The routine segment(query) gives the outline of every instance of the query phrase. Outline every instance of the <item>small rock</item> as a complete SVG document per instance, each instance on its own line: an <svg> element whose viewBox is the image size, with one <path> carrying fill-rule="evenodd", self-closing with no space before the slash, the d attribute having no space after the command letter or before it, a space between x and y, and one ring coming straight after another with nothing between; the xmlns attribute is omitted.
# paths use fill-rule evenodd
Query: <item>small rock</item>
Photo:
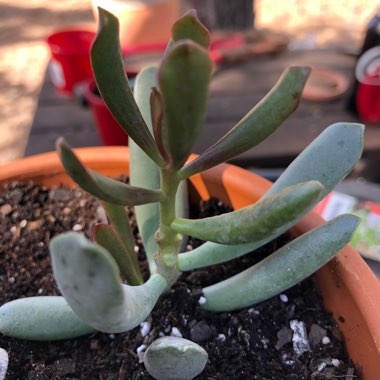
<svg viewBox="0 0 380 380"><path fill-rule="evenodd" d="M206 298L202 296L201 296L198 301L199 304L202 305L206 303Z"/></svg>
<svg viewBox="0 0 380 380"><path fill-rule="evenodd" d="M148 372L157 380L190 380L194 378L203 371L208 359L208 354L204 349L192 341L181 338L171 337L164 337L156 340L149 346L145 353L144 360L144 364Z"/></svg>
<svg viewBox="0 0 380 380"><path fill-rule="evenodd" d="M4 216L5 216L9 215L12 211L12 206L8 204L4 204L4 205L0 207L0 213Z"/></svg>
<svg viewBox="0 0 380 380"><path fill-rule="evenodd" d="M99 344L98 340L94 339L93 338L90 342L90 349L93 350L98 350L99 346Z"/></svg>
<svg viewBox="0 0 380 380"><path fill-rule="evenodd" d="M139 363L143 363L144 361L145 351L147 347L147 346L143 344L139 346L136 350L137 355L139 359Z"/></svg>
<svg viewBox="0 0 380 380"><path fill-rule="evenodd" d="M221 342L223 342L227 339L226 338L225 334L218 334L217 338L215 339Z"/></svg>
<svg viewBox="0 0 380 380"><path fill-rule="evenodd" d="M23 193L21 189L15 189L11 191L10 191L9 195L14 204L19 204L23 197Z"/></svg>
<svg viewBox="0 0 380 380"><path fill-rule="evenodd" d="M20 223L20 227L23 228L25 228L26 227L28 222L26 221L28 220L23 219Z"/></svg>
<svg viewBox="0 0 380 380"><path fill-rule="evenodd" d="M148 336L151 330L151 323L147 321L146 321L140 324L140 333L142 337Z"/></svg>
<svg viewBox="0 0 380 380"><path fill-rule="evenodd" d="M290 327L293 331L293 335L292 339L293 343L293 348L294 352L298 355L302 355L304 353L308 351L310 351L310 346L307 335L306 328L304 322L296 320L292 320L291 322L290 320Z"/></svg>
<svg viewBox="0 0 380 380"><path fill-rule="evenodd" d="M27 228L28 226L28 231L33 231L37 230L41 227L43 223L42 220L35 220L37 221L33 221L29 222Z"/></svg>
<svg viewBox="0 0 380 380"><path fill-rule="evenodd" d="M280 296L279 296L281 301L285 303L289 302L288 301L288 296L287 298L286 294L280 294Z"/></svg>
<svg viewBox="0 0 380 380"><path fill-rule="evenodd" d="M192 341L198 342L202 342L207 341L209 340L212 333L212 329L210 327L204 320L198 322L193 326L191 327L190 332L190 336Z"/></svg>
<svg viewBox="0 0 380 380"><path fill-rule="evenodd" d="M292 341L292 332L289 328L285 327L282 327L277 333L277 339L278 339L276 344L275 347L278 350L280 350L283 346Z"/></svg>
<svg viewBox="0 0 380 380"><path fill-rule="evenodd" d="M349 368L347 371L345 380L354 380L354 368Z"/></svg>
<svg viewBox="0 0 380 380"><path fill-rule="evenodd" d="M326 336L325 335L322 339L322 344L327 345L325 344L330 344L331 342L330 338Z"/></svg>
<svg viewBox="0 0 380 380"><path fill-rule="evenodd" d="M4 380L6 375L9 361L8 353L4 349L0 348L0 380Z"/></svg>
<svg viewBox="0 0 380 380"><path fill-rule="evenodd" d="M312 324L308 335L311 346L314 347L322 342L323 337L327 336L326 335L326 330L316 324Z"/></svg>
<svg viewBox="0 0 380 380"><path fill-rule="evenodd" d="M340 360L336 359L332 359L331 362L332 365L337 368L337 366L338 368L340 364Z"/></svg>
<svg viewBox="0 0 380 380"><path fill-rule="evenodd" d="M80 224L75 224L72 228L72 230L77 232L82 230L82 225Z"/></svg>
<svg viewBox="0 0 380 380"><path fill-rule="evenodd" d="M174 337L182 338L182 335L178 328L174 327L172 327L170 335Z"/></svg>
<svg viewBox="0 0 380 380"><path fill-rule="evenodd" d="M49 192L49 199L59 202L66 202L70 200L72 196L71 193L64 188L58 188L54 189L51 189Z"/></svg>

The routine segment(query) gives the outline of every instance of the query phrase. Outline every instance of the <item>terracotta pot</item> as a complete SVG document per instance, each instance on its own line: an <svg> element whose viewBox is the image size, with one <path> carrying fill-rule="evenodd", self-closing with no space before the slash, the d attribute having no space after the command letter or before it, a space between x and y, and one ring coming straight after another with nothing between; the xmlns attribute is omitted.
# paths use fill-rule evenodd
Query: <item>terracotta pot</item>
<svg viewBox="0 0 380 380"><path fill-rule="evenodd" d="M327 311L331 311L341 330L345 339L348 352L353 361L362 369L362 380L378 380L380 372L380 283L357 252L351 246L347 246L339 252L337 256L317 272L317 278ZM192 185L196 188L200 196L207 199L211 194L230 204L236 209L256 201L267 191L271 184L266 180L242 169L231 165L221 165L191 178ZM73 185L72 181L66 174L56 154L52 152L22 159L2 166L0 173L0 182L16 180L34 180L49 186L60 183ZM96 148L83 148L75 150L87 167L112 176L129 172L129 151L127 147L98 147ZM296 235L301 234L322 223L322 219L314 213L310 213L291 231Z"/></svg>
<svg viewBox="0 0 380 380"><path fill-rule="evenodd" d="M170 39L172 26L177 19L179 14L179 9L178 0L92 0L93 10L96 20L98 16L97 7L101 7L112 13L119 19L120 27L120 38L121 46L123 47L156 43L167 43Z"/></svg>

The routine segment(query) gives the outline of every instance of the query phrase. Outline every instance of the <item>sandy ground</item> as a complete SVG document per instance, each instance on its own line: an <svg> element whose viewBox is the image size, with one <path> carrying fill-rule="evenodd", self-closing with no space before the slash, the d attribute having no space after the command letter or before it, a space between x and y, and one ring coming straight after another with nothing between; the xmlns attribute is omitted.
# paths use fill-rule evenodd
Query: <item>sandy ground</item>
<svg viewBox="0 0 380 380"><path fill-rule="evenodd" d="M14 1L0 0L0 152L0 164L23 156L38 100L38 96L46 70L49 54L44 40L52 31L65 25L93 21L90 0L20 0ZM314 48L326 42L355 49L362 36L363 27L377 5L375 0L343 0L334 2L323 0L256 0L257 26L269 28L296 36L294 48Z"/></svg>
<svg viewBox="0 0 380 380"><path fill-rule="evenodd" d="M23 156L24 151L37 104L39 91L43 81L49 57L49 53L44 40L54 29L68 24L80 22L88 22L93 20L91 9L90 0L61 0L57 1L35 0L19 0L12 2L5 0L0 0L0 126L1 130L0 147L0 162L7 162Z"/></svg>

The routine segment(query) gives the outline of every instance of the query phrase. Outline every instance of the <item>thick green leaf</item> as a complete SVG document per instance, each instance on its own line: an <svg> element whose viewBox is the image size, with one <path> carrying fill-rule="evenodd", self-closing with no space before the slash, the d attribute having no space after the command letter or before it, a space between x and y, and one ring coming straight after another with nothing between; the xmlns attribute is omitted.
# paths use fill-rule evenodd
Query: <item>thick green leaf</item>
<svg viewBox="0 0 380 380"><path fill-rule="evenodd" d="M188 12L178 20L175 23L172 28L172 38L173 42L177 42L181 40L188 39L193 41L207 49L210 47L210 35L208 31L200 21L195 10L191 10Z"/></svg>
<svg viewBox="0 0 380 380"><path fill-rule="evenodd" d="M200 239L223 244L237 244L257 242L272 236L276 235L302 214L303 216L315 203L323 189L320 183L316 181L308 182L289 187L275 195L259 201L255 204L248 206L236 211L217 216L194 220L179 218L175 219L171 225L174 230L180 233L196 237Z"/></svg>
<svg viewBox="0 0 380 380"><path fill-rule="evenodd" d="M89 326L80 320L70 307L64 298L60 296L43 296L35 297L23 298L6 303L0 307L0 332L5 335L20 339L39 341L60 340L74 338L94 332L94 328Z"/></svg>
<svg viewBox="0 0 380 380"><path fill-rule="evenodd" d="M203 289L203 294L206 300L202 307L212 311L229 311L249 306L269 298L289 288L313 273L327 262L342 248L349 242L359 222L359 218L353 215L343 215L305 234L289 243L265 259L254 266L226 280Z"/></svg>
<svg viewBox="0 0 380 380"><path fill-rule="evenodd" d="M69 232L54 238L50 244L53 272L59 288L68 303L81 320L98 330L110 333L117 333L127 331L137 326L144 321L153 308L158 298L166 288L167 282L160 274L154 274L145 284L137 286L122 285L117 265L110 253L100 246L90 242L83 236L77 233Z"/></svg>
<svg viewBox="0 0 380 380"><path fill-rule="evenodd" d="M264 198L270 197L279 191L289 186L312 179L318 180L325 187L320 197L321 199L337 185L350 171L359 159L361 155L363 144L363 136L364 126L359 124L347 123L336 123L327 128L321 135L304 150L286 170L266 194ZM180 255L178 266L180 270L190 270L227 261L250 252L268 241L268 239L260 244L253 243L230 246L209 242L206 243L192 251Z"/></svg>
<svg viewBox="0 0 380 380"><path fill-rule="evenodd" d="M130 157L130 181L131 185L142 187L149 189L160 189L160 172L158 167L131 138L129 141ZM155 271L156 265L154 260L154 256L158 251L158 247L155 238L155 234L159 227L159 203L149 204L135 207L136 218L143 244L145 248L151 272ZM151 133L153 132L151 118L150 99L151 89L157 85L157 68L152 66L144 69L137 75L134 90L134 94L136 102Z"/></svg>
<svg viewBox="0 0 380 380"><path fill-rule="evenodd" d="M101 95L110 111L121 126L129 135L146 153L156 164L162 166L165 162L160 153L146 125L134 99L125 71L120 50L119 39L119 26L117 18L102 8L99 8L99 29L91 49L91 62L96 82Z"/></svg>
<svg viewBox="0 0 380 380"><path fill-rule="evenodd" d="M208 88L211 76L212 64L209 54L205 49L189 40L181 40L167 53L160 67L159 74L159 87L163 98L164 112L164 128L163 133L164 145L167 150L175 168L179 168L186 160L191 152L196 139L202 127L204 122L207 100Z"/></svg>
<svg viewBox="0 0 380 380"><path fill-rule="evenodd" d="M284 188L291 185L310 180L317 180L324 186L324 190L320 197L321 199L335 187L352 169L361 157L363 146L364 125L353 123L335 123L324 130L287 168L271 188L263 197L269 197Z"/></svg>
<svg viewBox="0 0 380 380"><path fill-rule="evenodd" d="M130 285L140 285L144 282L137 260L137 256L133 249L131 250L123 243L112 225L98 224L93 227L93 240L104 248L110 253L117 263L121 273Z"/></svg>
<svg viewBox="0 0 380 380"><path fill-rule="evenodd" d="M91 194L105 201L121 205L138 205L162 201L166 196L160 191L140 188L128 185L95 172L87 170L64 140L61 137L57 142L57 151L65 169L70 176L78 185Z"/></svg>
<svg viewBox="0 0 380 380"><path fill-rule="evenodd" d="M303 89L309 74L310 69L306 67L290 67L284 71L277 83L269 93L230 131L215 144L193 161L179 171L179 177L183 179L229 160L257 145L271 135L297 107L302 94Z"/></svg>

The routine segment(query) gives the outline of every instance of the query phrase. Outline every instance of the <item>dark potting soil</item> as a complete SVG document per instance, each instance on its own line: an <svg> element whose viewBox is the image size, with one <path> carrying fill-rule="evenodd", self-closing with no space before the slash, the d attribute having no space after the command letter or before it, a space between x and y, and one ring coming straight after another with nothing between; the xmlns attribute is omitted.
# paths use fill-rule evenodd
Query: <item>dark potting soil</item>
<svg viewBox="0 0 380 380"><path fill-rule="evenodd" d="M128 333L112 334L97 333L77 339L55 342L31 342L0 336L0 346L8 351L10 359L7 379L33 380L58 379L140 379L151 379L139 359L145 347L161 335L179 334L200 344L209 353L209 361L204 371L197 379L268 379L342 379L351 380L359 378L359 373L348 358L336 324L330 316L323 310L319 293L312 277L272 299L241 311L217 314L204 311L199 307L200 289L240 271L274 250L277 246L288 239L283 237L258 251L227 264L183 274L172 290L163 296L142 328L138 327ZM48 250L48 241L55 235L68 230L80 231L89 236L92 225L98 221L104 221L105 216L99 202L79 189L57 188L52 190L29 183L25 184L11 183L0 194L0 304L20 297L59 294L51 272ZM201 204L191 217L203 217L227 211L226 207L215 199ZM296 342L297 336L304 331L307 336L303 343ZM143 261L143 250L137 236L138 255ZM199 245L199 241L189 240L188 247Z"/></svg>

